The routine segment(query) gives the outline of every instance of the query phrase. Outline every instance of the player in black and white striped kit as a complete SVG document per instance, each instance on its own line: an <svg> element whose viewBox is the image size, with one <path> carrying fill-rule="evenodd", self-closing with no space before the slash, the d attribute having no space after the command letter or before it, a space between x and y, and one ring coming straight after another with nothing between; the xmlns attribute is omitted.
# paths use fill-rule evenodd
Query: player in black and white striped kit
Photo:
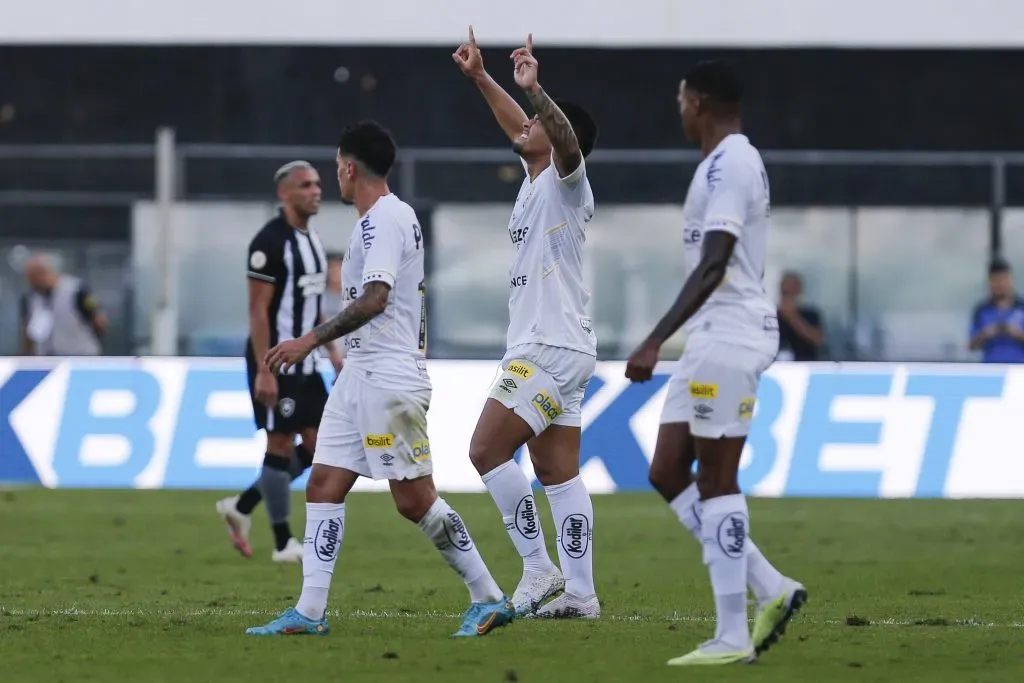
<svg viewBox="0 0 1024 683"><path fill-rule="evenodd" d="M249 489L238 496L217 501L217 510L226 523L232 544L247 558L252 554L248 538L253 508L265 497L275 541L272 559L277 562L301 562L303 545L292 536L288 520L290 509L290 483L312 464L318 426L327 398L327 389L317 367L318 356L311 354L303 363L274 375L261 362L268 350L282 341L300 337L323 321L322 301L327 279L327 255L309 219L319 211L322 190L318 172L306 161L294 161L280 168L274 176L282 209L253 237L248 249L249 335L246 347L246 364L256 427L267 432L267 448L260 476ZM341 363L334 350L328 350L336 370ZM296 434L301 435L302 444L295 446Z"/></svg>

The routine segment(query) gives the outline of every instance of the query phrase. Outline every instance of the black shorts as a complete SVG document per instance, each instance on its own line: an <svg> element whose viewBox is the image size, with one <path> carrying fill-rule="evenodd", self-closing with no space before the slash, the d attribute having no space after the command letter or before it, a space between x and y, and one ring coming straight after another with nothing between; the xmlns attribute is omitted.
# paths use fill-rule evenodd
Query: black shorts
<svg viewBox="0 0 1024 683"><path fill-rule="evenodd" d="M250 353L247 353L246 360L249 387L255 422L257 429L265 429L267 433L294 434L304 429L314 429L318 428L328 396L328 391L322 376L319 372L308 375L277 375L278 391L278 401L273 411L255 398L255 381L257 366Z"/></svg>

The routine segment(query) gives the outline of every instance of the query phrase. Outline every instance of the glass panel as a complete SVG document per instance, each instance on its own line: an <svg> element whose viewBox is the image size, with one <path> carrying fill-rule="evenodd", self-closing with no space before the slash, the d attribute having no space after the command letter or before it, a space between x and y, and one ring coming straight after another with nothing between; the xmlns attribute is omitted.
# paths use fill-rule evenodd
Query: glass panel
<svg viewBox="0 0 1024 683"><path fill-rule="evenodd" d="M858 318L863 338L874 337L873 351L886 360L965 360L973 358L967 349L967 332L972 307L983 295L990 240L988 212L983 210L859 209L857 213Z"/></svg>

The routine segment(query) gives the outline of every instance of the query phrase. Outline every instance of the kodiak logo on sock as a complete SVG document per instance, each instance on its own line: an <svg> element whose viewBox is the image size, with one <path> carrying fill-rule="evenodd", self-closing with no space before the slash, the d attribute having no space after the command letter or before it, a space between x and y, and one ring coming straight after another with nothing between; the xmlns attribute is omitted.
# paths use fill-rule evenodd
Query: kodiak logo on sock
<svg viewBox="0 0 1024 683"><path fill-rule="evenodd" d="M537 518L535 500L533 495L528 495L521 500L517 507L515 519L515 524L517 529L521 535L528 539L533 539L537 537L540 530Z"/></svg>
<svg viewBox="0 0 1024 683"><path fill-rule="evenodd" d="M342 525L339 518L320 521L314 541L317 556L321 561L328 562L333 561L336 557L341 545L341 539Z"/></svg>
<svg viewBox="0 0 1024 683"><path fill-rule="evenodd" d="M559 541L562 547L569 556L574 559L580 559L587 553L592 536L592 530L589 519L585 516L580 514L571 514L563 522Z"/></svg>
<svg viewBox="0 0 1024 683"><path fill-rule="evenodd" d="M725 517L720 523L718 531L718 541L723 552L730 558L738 559L743 556L745 549L745 542L747 535L747 517L739 513L734 513Z"/></svg>
<svg viewBox="0 0 1024 683"><path fill-rule="evenodd" d="M461 551L467 552L472 549L473 545L472 541L464 524L459 515L453 509L446 514L444 521L444 527L447 538L452 545Z"/></svg>

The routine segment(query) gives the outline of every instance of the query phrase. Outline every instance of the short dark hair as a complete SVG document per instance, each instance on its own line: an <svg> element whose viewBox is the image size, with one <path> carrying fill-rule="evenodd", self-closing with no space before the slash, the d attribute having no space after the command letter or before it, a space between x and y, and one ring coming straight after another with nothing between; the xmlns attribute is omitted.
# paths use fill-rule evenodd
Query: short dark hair
<svg viewBox="0 0 1024 683"><path fill-rule="evenodd" d="M386 177L393 165L396 157L396 145L389 131L375 121L366 120L351 124L342 130L339 138L338 151L340 155L354 158L360 162L371 172L380 177Z"/></svg>
<svg viewBox="0 0 1024 683"><path fill-rule="evenodd" d="M988 272L990 276L995 274L1011 272L1011 268L1008 262L1004 259L1000 258L996 258L990 263Z"/></svg>
<svg viewBox="0 0 1024 683"><path fill-rule="evenodd" d="M691 68L685 76L685 87L725 104L738 105L742 98L742 86L736 73L731 65L721 60L707 60L699 62Z"/></svg>
<svg viewBox="0 0 1024 683"><path fill-rule="evenodd" d="M554 99L555 103L566 117L572 127L575 134L583 156L587 158L595 146L600 131L593 117L582 106L568 100Z"/></svg>

